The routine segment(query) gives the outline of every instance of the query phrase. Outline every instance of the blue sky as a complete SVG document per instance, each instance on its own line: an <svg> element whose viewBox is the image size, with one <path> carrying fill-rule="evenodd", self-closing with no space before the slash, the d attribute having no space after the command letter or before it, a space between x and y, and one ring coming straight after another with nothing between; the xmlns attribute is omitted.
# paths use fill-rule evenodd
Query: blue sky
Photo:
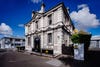
<svg viewBox="0 0 100 67"><path fill-rule="evenodd" d="M45 6L46 11L53 7L54 6L61 2L64 2L65 6L69 8L70 10L70 15L72 19L74 24L75 24L76 28L82 29L87 31L91 33L96 36L96 35L100 35L100 20L99 22L100 18L100 1L98 0L0 0L0 37L6 35L20 36L24 36L24 29L23 24L27 23L31 18L31 16L32 10L37 11L41 10L40 9L41 3L44 2L46 6L46 8ZM81 15L86 15L84 16Z"/></svg>

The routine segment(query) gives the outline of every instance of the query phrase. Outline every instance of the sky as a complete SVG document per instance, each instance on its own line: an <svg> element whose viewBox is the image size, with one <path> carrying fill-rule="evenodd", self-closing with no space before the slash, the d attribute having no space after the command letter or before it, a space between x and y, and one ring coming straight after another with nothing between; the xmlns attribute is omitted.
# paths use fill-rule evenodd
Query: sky
<svg viewBox="0 0 100 67"><path fill-rule="evenodd" d="M98 0L0 0L0 37L5 36L17 36L21 37L25 36L24 25L25 24L31 20L32 12L33 11L39 11L40 9L41 4L43 1L46 7L45 8L46 11L53 7L61 2L63 2L65 6L65 7L70 9L69 14L73 23L74 23L75 27L80 30L84 30L90 33L94 36L100 36L100 9L99 10L100 6L100 1Z"/></svg>

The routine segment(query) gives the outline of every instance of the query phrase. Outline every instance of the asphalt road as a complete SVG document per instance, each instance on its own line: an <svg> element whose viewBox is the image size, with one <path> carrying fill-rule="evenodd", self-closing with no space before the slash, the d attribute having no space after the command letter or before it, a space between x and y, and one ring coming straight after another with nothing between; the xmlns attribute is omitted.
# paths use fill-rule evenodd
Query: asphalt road
<svg viewBox="0 0 100 67"><path fill-rule="evenodd" d="M74 60L73 58L67 57L54 58L50 58L41 56L32 55L25 53L18 52L14 51L3 51L5 52L0 52L0 67L100 67L100 51L89 51L88 55L86 56L88 56L88 60L86 62Z"/></svg>
<svg viewBox="0 0 100 67"><path fill-rule="evenodd" d="M58 67L56 66L61 67L65 67L61 62L55 59L46 57L39 56L26 54L24 53L9 51L5 52L0 52L0 67ZM53 62L55 63L52 63Z"/></svg>

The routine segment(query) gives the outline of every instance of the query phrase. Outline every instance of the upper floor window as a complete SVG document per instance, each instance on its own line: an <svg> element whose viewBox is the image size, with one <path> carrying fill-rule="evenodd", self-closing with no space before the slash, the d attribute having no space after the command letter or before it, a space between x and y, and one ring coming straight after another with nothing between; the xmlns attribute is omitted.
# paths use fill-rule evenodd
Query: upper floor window
<svg viewBox="0 0 100 67"><path fill-rule="evenodd" d="M20 41L20 39L15 39L15 41Z"/></svg>
<svg viewBox="0 0 100 67"><path fill-rule="evenodd" d="M10 42L11 41L14 39L10 38Z"/></svg>
<svg viewBox="0 0 100 67"><path fill-rule="evenodd" d="M47 24L51 25L52 23L52 15L49 15L48 18L49 23Z"/></svg>
<svg viewBox="0 0 100 67"><path fill-rule="evenodd" d="M28 31L32 30L31 29L31 25L28 25Z"/></svg>
<svg viewBox="0 0 100 67"><path fill-rule="evenodd" d="M52 33L48 33L48 43L52 43Z"/></svg>
<svg viewBox="0 0 100 67"><path fill-rule="evenodd" d="M25 39L22 40L25 41Z"/></svg>
<svg viewBox="0 0 100 67"><path fill-rule="evenodd" d="M38 29L38 21L36 21L36 29Z"/></svg>

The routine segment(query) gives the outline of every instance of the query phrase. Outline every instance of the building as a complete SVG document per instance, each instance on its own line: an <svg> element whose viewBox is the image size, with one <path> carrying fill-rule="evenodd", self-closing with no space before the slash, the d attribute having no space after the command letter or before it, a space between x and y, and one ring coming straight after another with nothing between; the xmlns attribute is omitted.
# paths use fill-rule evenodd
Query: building
<svg viewBox="0 0 100 67"><path fill-rule="evenodd" d="M0 39L0 47L1 49L10 48L16 48L18 46L25 46L25 38L15 37L4 37Z"/></svg>
<svg viewBox="0 0 100 67"><path fill-rule="evenodd" d="M41 9L42 10L35 12L37 11L33 11L32 14L32 18L29 22L25 24L25 33L26 39L25 46L26 50L30 51L46 53L50 53L54 55L57 55L62 54L62 45L65 44L66 46L70 46L68 45L72 43L71 42L70 36L71 36L74 29L73 23L71 21L70 17L68 13L69 12L67 8L65 7L63 3L61 3L57 5L49 10L45 12L45 6L42 2Z"/></svg>
<svg viewBox="0 0 100 67"><path fill-rule="evenodd" d="M90 48L100 48L100 37L92 37L90 43Z"/></svg>

